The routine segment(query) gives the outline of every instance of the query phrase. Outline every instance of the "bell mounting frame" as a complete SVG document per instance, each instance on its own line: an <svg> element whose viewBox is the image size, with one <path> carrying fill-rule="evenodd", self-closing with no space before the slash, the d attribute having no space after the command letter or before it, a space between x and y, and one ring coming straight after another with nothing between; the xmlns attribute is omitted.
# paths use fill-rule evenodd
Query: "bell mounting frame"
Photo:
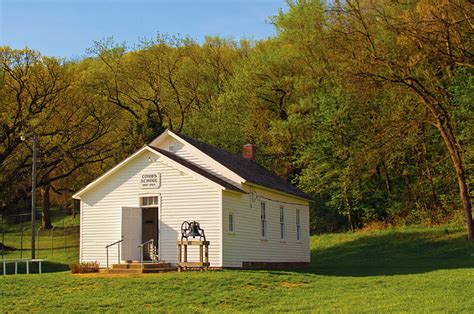
<svg viewBox="0 0 474 314"><path fill-rule="evenodd" d="M195 221L190 222L186 221L184 221L181 226L181 242L184 239L188 240L189 236L194 238L198 236L200 241L206 241L206 239L204 229L201 228L199 223Z"/></svg>

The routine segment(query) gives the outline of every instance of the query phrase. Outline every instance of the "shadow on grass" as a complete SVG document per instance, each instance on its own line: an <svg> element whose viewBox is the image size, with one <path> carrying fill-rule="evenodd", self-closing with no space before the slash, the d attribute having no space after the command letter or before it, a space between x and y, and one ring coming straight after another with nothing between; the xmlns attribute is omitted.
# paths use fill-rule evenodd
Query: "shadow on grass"
<svg viewBox="0 0 474 314"><path fill-rule="evenodd" d="M424 232L416 231L410 232L388 232L377 234L361 234L353 237L353 241L349 238L345 241L336 242L330 246L312 250L310 267L294 271L293 272L335 276L371 276L424 273L444 269L474 268L474 244L467 241L465 237L455 233L451 234L446 230ZM320 241L324 242L324 237Z"/></svg>

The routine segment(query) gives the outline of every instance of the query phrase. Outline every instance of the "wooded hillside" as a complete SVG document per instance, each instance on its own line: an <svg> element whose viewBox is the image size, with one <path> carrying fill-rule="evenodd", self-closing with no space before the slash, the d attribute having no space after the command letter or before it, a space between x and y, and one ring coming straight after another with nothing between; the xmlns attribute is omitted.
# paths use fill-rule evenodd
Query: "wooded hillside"
<svg viewBox="0 0 474 314"><path fill-rule="evenodd" d="M209 37L201 44L190 38L159 34L132 47L106 39L95 42L84 59L73 61L43 56L30 49L16 50L5 46L0 49L0 214L27 211L31 186L31 141L21 141L21 135L37 134L39 142L38 175L42 206L46 213L50 205L70 195L168 128L239 154L244 143L252 143L258 146L257 161L287 179L315 198L312 208L312 232L326 232L360 228L372 222L397 223L436 223L462 217L468 228L468 239L474 239L471 196L474 185L474 145L473 6L469 0L359 0L335 1L329 6L317 1L289 1L287 10L268 13L277 30L277 36L261 41L239 40ZM43 226L49 224L47 214Z"/></svg>

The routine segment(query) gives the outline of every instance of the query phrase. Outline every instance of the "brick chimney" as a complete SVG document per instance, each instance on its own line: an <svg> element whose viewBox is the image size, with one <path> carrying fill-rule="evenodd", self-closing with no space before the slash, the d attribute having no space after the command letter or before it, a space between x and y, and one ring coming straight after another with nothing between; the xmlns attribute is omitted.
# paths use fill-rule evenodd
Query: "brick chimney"
<svg viewBox="0 0 474 314"><path fill-rule="evenodd" d="M250 159L255 160L256 154L256 146L252 144L245 144L243 147L243 157L246 158Z"/></svg>

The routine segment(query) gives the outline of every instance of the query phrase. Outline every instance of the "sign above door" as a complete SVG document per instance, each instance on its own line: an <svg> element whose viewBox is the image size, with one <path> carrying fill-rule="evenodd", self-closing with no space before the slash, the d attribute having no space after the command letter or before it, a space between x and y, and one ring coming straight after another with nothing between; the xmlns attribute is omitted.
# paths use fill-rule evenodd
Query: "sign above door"
<svg viewBox="0 0 474 314"><path fill-rule="evenodd" d="M149 173L141 173L140 176L140 180L139 187L142 189L155 189L160 187L161 181L161 174L157 172L151 172Z"/></svg>

